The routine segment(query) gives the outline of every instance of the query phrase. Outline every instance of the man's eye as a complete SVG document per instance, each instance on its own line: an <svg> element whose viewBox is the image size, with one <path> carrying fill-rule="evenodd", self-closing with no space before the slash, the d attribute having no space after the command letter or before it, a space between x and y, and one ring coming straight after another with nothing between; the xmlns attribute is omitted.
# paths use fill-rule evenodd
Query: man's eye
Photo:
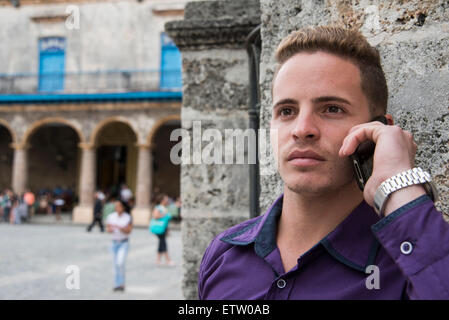
<svg viewBox="0 0 449 320"><path fill-rule="evenodd" d="M283 117L287 117L293 115L294 112L293 111L291 108L281 108L279 111L279 115Z"/></svg>
<svg viewBox="0 0 449 320"><path fill-rule="evenodd" d="M339 113L343 112L343 109L338 106L328 106L326 109L327 112L332 113Z"/></svg>

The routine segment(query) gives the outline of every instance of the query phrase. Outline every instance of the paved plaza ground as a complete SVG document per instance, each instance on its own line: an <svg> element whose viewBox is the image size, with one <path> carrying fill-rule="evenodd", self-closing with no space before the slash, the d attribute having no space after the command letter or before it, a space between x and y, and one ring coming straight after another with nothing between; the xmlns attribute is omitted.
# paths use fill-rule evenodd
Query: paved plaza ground
<svg viewBox="0 0 449 320"><path fill-rule="evenodd" d="M71 224L66 217L62 223L54 223L53 216L51 219L36 221L19 225L0 224L0 299L151 299L167 300L183 299L181 290L182 272L182 258L181 235L179 228L173 227L167 240L170 255L176 263L176 267L156 266L155 261L158 241L156 236L149 234L147 228L134 228L130 238L130 249L127 260L126 271L126 291L122 293L112 293L114 275L113 274L112 255L110 251L111 235L105 232L101 234L97 225L92 232L87 233L85 226ZM73 283L74 271L66 270L69 265L79 267L80 289L67 289L66 282Z"/></svg>

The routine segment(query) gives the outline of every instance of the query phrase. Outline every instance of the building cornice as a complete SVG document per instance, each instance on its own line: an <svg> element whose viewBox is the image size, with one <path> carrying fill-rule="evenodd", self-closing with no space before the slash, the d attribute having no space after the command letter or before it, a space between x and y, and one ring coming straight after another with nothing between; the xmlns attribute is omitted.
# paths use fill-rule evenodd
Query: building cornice
<svg viewBox="0 0 449 320"><path fill-rule="evenodd" d="M66 111L70 112L85 111L103 111L126 110L146 110L162 108L166 109L181 110L181 102L123 102L119 103L81 103L75 104L71 103L59 104L25 104L0 105L0 113L23 113L46 112L53 112Z"/></svg>
<svg viewBox="0 0 449 320"><path fill-rule="evenodd" d="M187 4L185 11L185 19L180 21L172 21L165 24L165 30L181 50L197 50L215 48L240 48L244 47L248 35L260 22L260 10L259 1L253 0L247 0L244 6L240 3L236 2L236 6L229 9L228 4L222 4L215 2L192 2Z"/></svg>

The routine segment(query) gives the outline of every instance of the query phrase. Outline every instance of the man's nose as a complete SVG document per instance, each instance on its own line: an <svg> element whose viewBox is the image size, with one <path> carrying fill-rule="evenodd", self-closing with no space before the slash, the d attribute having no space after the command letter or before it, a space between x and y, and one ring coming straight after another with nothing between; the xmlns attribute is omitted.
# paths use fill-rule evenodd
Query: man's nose
<svg viewBox="0 0 449 320"><path fill-rule="evenodd" d="M294 125L292 132L292 135L295 140L300 140L307 141L316 140L319 138L320 134L319 128L318 128L316 116L312 112L304 111L299 113L295 120Z"/></svg>

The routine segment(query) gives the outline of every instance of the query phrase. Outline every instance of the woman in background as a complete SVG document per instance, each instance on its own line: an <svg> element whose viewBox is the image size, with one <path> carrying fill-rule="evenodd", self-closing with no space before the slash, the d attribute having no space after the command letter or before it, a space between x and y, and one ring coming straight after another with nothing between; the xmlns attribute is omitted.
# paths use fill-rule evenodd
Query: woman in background
<svg viewBox="0 0 449 320"><path fill-rule="evenodd" d="M162 234L157 234L159 241L157 256L156 264L159 265L161 264L161 258L164 257L166 261L166 265L170 266L174 266L176 264L170 259L167 248L166 237L168 233L168 226ZM156 205L152 213L152 217L155 219L160 219L169 214L168 211L167 206L169 203L169 197L165 194L158 194L155 198Z"/></svg>

